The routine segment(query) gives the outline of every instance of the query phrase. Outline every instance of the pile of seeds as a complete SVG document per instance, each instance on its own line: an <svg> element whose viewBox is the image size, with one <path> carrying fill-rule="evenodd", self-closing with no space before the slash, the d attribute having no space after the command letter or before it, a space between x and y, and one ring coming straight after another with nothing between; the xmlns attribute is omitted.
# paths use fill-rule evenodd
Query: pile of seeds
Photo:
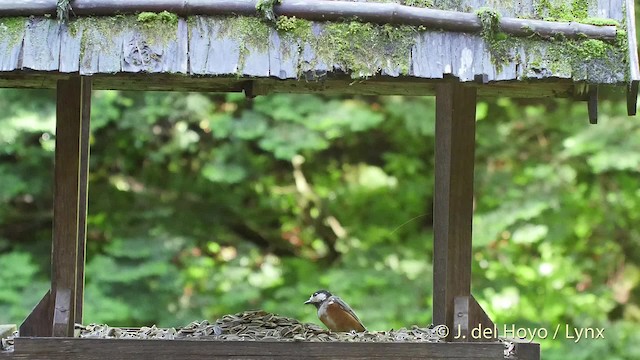
<svg viewBox="0 0 640 360"><path fill-rule="evenodd" d="M367 332L343 332L337 333L328 331L314 324L302 323L297 320L262 311L247 311L233 315L226 315L212 323L206 321L195 321L185 327L177 329L171 328L144 327L137 329L116 328L105 325L98 325L78 326L79 336L85 338L125 338L148 339L181 339L204 340L240 341L335 341L358 342L437 342L441 341L436 329L422 328L415 326L410 329L403 328L398 330Z"/></svg>
<svg viewBox="0 0 640 360"><path fill-rule="evenodd" d="M15 333L5 338L0 339L0 354L4 351L13 351L14 345L14 338L17 334Z"/></svg>

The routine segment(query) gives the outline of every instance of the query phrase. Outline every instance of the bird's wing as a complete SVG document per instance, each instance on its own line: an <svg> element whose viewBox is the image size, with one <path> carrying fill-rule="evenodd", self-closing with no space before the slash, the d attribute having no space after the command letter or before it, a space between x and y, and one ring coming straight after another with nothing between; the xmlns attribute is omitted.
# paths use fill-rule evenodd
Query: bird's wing
<svg viewBox="0 0 640 360"><path fill-rule="evenodd" d="M362 322L348 304L345 302L340 298L336 296L333 296L333 302L337 304L344 310L349 314L356 320L357 320L360 325L366 330L366 329L362 323Z"/></svg>

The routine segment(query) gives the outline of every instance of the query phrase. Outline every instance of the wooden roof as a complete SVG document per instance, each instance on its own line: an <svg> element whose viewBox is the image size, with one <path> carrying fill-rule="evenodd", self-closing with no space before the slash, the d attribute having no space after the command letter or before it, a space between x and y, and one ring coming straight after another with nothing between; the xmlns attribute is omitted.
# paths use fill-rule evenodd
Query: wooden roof
<svg viewBox="0 0 640 360"><path fill-rule="evenodd" d="M70 22L65 24L36 10L22 10L0 4L0 16L29 13L38 16L0 17L0 87L54 87L56 80L74 74L94 76L94 88L158 90L233 91L245 90L255 94L271 92L323 92L415 95L432 93L432 84L446 78L480 85L480 95L543 96L567 97L576 95L575 83L627 86L639 80L633 14L624 12L634 5L631 0L596 0L572 3L585 3L586 22L615 25L619 36L613 41L594 39L549 39L536 35L533 29L530 37L512 37L497 33L444 31L432 27L374 24L352 21L334 22L300 21L286 16L271 24L257 17L183 14L137 14L110 16L84 16L84 6L90 0L76 0ZM484 0L401 2L438 4L441 9L460 11L465 17L486 5L493 5L490 15L498 13L504 18L548 18L558 11L549 0L499 1ZM282 0L283 9L300 1ZM125 12L135 12L128 7Z"/></svg>

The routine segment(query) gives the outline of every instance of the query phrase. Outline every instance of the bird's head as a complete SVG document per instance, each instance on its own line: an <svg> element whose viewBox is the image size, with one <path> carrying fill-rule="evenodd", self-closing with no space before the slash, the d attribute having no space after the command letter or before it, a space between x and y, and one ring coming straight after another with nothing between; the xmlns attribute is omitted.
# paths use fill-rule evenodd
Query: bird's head
<svg viewBox="0 0 640 360"><path fill-rule="evenodd" d="M319 290L315 292L310 296L310 298L303 304L313 304L317 308L325 301L330 297L332 296L332 294L326 290Z"/></svg>

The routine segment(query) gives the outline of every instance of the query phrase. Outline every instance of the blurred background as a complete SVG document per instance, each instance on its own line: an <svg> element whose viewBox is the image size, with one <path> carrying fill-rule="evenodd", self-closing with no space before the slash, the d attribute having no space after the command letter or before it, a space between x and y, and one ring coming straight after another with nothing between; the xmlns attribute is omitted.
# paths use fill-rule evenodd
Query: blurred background
<svg viewBox="0 0 640 360"><path fill-rule="evenodd" d="M260 309L318 324L314 308L302 304L312 292L325 287L350 303L371 331L431 324L434 152L434 99L429 97L336 97L278 94L246 100L242 94L221 94L95 91L93 97L85 308L84 323L106 323L113 326L176 326L250 309ZM544 359L630 359L640 359L640 146L640 118L628 118L622 93L610 98L605 93L598 125L588 125L586 103L552 100L537 102L500 99L478 103L473 258L473 293L497 325L547 329L551 335L556 325L605 328L605 340L541 340ZM53 155L55 143L55 92L0 89L0 231L0 323L21 323L49 286L51 240Z"/></svg>

